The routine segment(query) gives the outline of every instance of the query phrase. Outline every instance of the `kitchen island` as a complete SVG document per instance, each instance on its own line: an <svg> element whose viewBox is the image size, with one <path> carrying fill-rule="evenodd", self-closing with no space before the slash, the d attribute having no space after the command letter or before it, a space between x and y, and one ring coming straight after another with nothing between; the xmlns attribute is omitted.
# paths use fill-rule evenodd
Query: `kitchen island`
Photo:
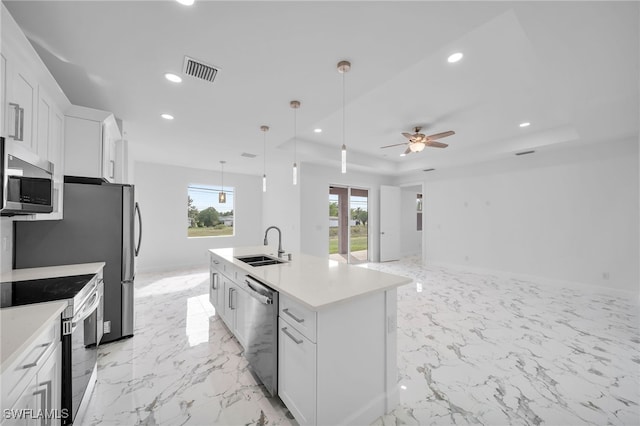
<svg viewBox="0 0 640 426"><path fill-rule="evenodd" d="M249 256L265 256L269 259L277 259L277 250L270 246L210 249L211 267L210 300L227 326L244 348L252 330L247 326L255 322L244 301L251 300L241 284L248 276L278 292L277 323L278 395L300 424L368 424L397 406L397 357L396 353L397 327L397 287L412 282L410 278L393 275L303 254L295 253L290 261L285 256L282 263L255 266L238 259Z"/></svg>

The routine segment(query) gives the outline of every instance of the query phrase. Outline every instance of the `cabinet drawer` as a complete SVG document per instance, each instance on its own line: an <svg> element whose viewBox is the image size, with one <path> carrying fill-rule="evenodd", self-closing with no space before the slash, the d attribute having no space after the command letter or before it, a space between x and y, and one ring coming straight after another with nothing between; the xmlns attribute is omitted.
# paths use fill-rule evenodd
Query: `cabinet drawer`
<svg viewBox="0 0 640 426"><path fill-rule="evenodd" d="M279 301L279 316L287 321L299 332L313 342L316 342L316 337L317 333L316 329L317 317L317 313L288 297L281 294Z"/></svg>
<svg viewBox="0 0 640 426"><path fill-rule="evenodd" d="M278 395L292 413L299 425L309 425L316 424L317 377L316 379L317 345L309 340L293 328L292 324L279 317L278 354Z"/></svg>
<svg viewBox="0 0 640 426"><path fill-rule="evenodd" d="M7 404L12 405L16 399L20 396L29 382L34 378L36 373L48 358L49 354L55 350L60 339L60 320L58 319L48 326L32 343L22 354L2 375L2 388L1 390L3 405Z"/></svg>

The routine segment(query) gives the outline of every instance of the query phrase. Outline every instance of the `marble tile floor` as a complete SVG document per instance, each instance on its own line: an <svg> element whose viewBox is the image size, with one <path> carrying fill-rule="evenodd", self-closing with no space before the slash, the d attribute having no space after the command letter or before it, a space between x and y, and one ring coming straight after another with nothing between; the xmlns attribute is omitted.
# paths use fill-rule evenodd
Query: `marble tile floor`
<svg viewBox="0 0 640 426"><path fill-rule="evenodd" d="M377 426L405 424L559 425L640 425L640 340L638 299L570 287L553 287L523 280L422 266L416 257L400 261L364 266L413 278L414 282L398 289L398 355L400 404L395 410L373 422ZM218 318L208 300L208 272L204 270L183 270L170 273L140 275L136 282L136 321L134 338L104 345L99 352L99 379L81 425L283 425L298 424L278 398L270 398L249 371L240 346Z"/></svg>

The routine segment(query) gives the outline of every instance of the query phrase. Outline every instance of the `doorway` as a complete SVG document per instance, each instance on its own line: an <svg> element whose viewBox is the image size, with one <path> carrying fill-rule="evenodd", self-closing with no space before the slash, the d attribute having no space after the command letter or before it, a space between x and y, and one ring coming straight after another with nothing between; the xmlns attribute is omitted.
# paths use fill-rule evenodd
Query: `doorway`
<svg viewBox="0 0 640 426"><path fill-rule="evenodd" d="M368 205L368 189L336 186L331 185L329 189L329 255L330 259L352 264L365 263L369 261L369 228Z"/></svg>

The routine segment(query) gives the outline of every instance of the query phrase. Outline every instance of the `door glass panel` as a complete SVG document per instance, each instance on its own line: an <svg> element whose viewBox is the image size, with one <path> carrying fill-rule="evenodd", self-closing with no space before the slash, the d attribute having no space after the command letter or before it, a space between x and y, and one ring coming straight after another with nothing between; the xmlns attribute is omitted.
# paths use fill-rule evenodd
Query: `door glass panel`
<svg viewBox="0 0 640 426"><path fill-rule="evenodd" d="M329 195L329 258L335 260L347 263L363 263L368 261L369 246L368 241L368 190L344 187L330 186Z"/></svg>
<svg viewBox="0 0 640 426"><path fill-rule="evenodd" d="M349 263L363 263L368 261L368 190L351 188L349 202L350 206L349 237L350 242L349 259Z"/></svg>

